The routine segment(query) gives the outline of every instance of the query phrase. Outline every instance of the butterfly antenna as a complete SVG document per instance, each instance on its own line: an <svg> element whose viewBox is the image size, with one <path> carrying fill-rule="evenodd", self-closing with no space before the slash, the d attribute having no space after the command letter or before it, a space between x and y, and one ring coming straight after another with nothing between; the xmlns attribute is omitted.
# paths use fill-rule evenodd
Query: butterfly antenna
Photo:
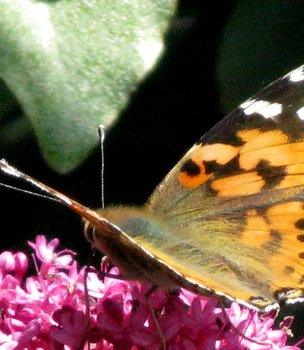
<svg viewBox="0 0 304 350"><path fill-rule="evenodd" d="M84 270L84 277L83 275L84 283L84 287L85 305L85 329L83 343L85 343L85 337L90 327L90 319L91 315L90 308L89 291L88 290L88 275L91 269L91 267L87 265ZM88 348L90 349L90 341L88 344Z"/></svg>
<svg viewBox="0 0 304 350"><path fill-rule="evenodd" d="M88 220L93 226L97 226L101 231L106 230L106 232L111 232L116 235L121 235L122 231L117 227L110 223L97 212L87 207L58 191L48 186L26 174L20 171L16 168L9 164L5 159L0 159L0 171L8 175L23 181L38 189L42 192L57 200L60 203L64 205L79 215L84 219Z"/></svg>
<svg viewBox="0 0 304 350"><path fill-rule="evenodd" d="M31 196L35 196L41 198L42 198L59 203L61 202L57 199L47 195L45 195L35 192L28 190L27 190L10 185L0 182L0 186L4 188L5 188L19 192L31 195Z"/></svg>
<svg viewBox="0 0 304 350"><path fill-rule="evenodd" d="M99 137L100 141L100 154L101 160L100 158L101 164L101 174L100 172L101 180L101 206L103 210L105 208L105 204L104 185L104 176L105 164L104 149L105 131L105 126L102 124L100 124L98 128Z"/></svg>

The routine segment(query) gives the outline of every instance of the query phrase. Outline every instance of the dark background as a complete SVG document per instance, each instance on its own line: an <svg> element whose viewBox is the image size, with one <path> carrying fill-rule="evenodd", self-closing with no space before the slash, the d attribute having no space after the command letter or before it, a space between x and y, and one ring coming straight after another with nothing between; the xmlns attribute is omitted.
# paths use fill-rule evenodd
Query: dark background
<svg viewBox="0 0 304 350"><path fill-rule="evenodd" d="M154 71L141 83L115 125L107 132L105 147L106 160L105 192L107 204L143 204L158 183L189 147L229 111L258 90L283 74L303 63L304 51L304 4L300 1L197 1L185 0L179 2L178 11L165 37L166 49ZM81 262L87 262L92 253L83 237L81 221L77 216L58 204L1 188L1 249L27 250L26 241L31 240L38 234L44 234L48 237L60 237L63 246L77 251ZM22 170L91 207L100 207L100 152L98 147L82 166L69 175L61 176L51 171L41 156L34 136L26 125L21 108L3 83L1 90L9 102L0 124L3 128L14 120L20 123L26 131L14 139L14 128L1 136L0 145L1 155ZM304 332L304 324L301 320L303 308L298 306L289 312L296 313L296 338ZM0 181L11 184L17 183L1 175Z"/></svg>

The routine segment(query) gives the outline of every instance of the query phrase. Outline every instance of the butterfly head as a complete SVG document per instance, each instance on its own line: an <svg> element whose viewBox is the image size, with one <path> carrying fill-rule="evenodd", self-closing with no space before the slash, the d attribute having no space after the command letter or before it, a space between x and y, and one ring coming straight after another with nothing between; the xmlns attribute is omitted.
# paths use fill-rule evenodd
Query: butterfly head
<svg viewBox="0 0 304 350"><path fill-rule="evenodd" d="M100 226L97 222L93 223L89 220L85 220L84 225L84 234L86 238L92 246L107 256L113 264L119 267L125 278L147 281L158 286L163 285L167 286L172 284L170 279L167 275L163 276L162 270L155 258L154 254L157 250L159 239L168 234L169 227L166 226L161 219L155 217L145 208L119 207L96 210L96 214L100 216ZM149 252L144 249L149 247Z"/></svg>
<svg viewBox="0 0 304 350"><path fill-rule="evenodd" d="M97 242L98 242L99 237L103 235L104 228L102 226L101 228L89 219L83 218L83 222L84 224L83 229L84 235L86 239L91 245L93 247L95 247ZM108 213L112 213L110 209L98 209L94 212L96 212L100 218L106 220L110 225L114 222L113 221L110 214L110 218Z"/></svg>
<svg viewBox="0 0 304 350"><path fill-rule="evenodd" d="M111 207L104 209L98 209L94 212L100 217L100 219L107 222L107 226L101 226L87 219L83 219L84 223L84 233L85 237L90 244L95 247L101 250L99 246L101 240L102 240L107 236L115 236L117 231L130 233L135 235L139 232L146 229L143 226L147 220L144 210L140 208L136 208L117 206L119 207Z"/></svg>
<svg viewBox="0 0 304 350"><path fill-rule="evenodd" d="M83 229L84 235L87 241L93 246L94 246L95 235L96 231L96 226L92 224L91 224L89 220L83 219Z"/></svg>
<svg viewBox="0 0 304 350"><path fill-rule="evenodd" d="M109 225L124 232L131 234L131 236L140 232L147 230L147 225L151 226L152 225L151 221L155 221L147 209L142 208L118 206L116 207L109 207L105 209L98 209L94 212L99 216L101 220L105 220ZM100 227L94 223L87 219L83 219L84 221L84 234L86 238L90 243L94 245L94 243L99 236L103 234L103 232L98 232L100 231ZM104 229L102 226L102 230Z"/></svg>

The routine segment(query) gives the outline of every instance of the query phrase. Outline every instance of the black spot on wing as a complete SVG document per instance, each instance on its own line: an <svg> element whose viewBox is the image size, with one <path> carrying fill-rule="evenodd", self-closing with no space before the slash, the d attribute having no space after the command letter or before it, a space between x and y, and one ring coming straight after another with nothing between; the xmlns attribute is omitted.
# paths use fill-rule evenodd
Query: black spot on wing
<svg viewBox="0 0 304 350"><path fill-rule="evenodd" d="M265 182L264 186L263 187L264 189L268 189L275 188L284 178L286 174L286 171L285 166L272 166L269 161L263 160L262 160L257 164L256 171L257 169L257 174L262 177Z"/></svg>
<svg viewBox="0 0 304 350"><path fill-rule="evenodd" d="M298 220L295 222L295 227L298 229L303 230L304 228L304 218L302 218Z"/></svg>
<svg viewBox="0 0 304 350"><path fill-rule="evenodd" d="M294 273L295 269L293 266L287 265L289 266L285 266L284 269L284 273L287 275L292 275L290 274Z"/></svg>
<svg viewBox="0 0 304 350"><path fill-rule="evenodd" d="M203 164L205 168L205 172L206 174L210 174L218 172L222 167L223 166L219 165L216 161L203 161Z"/></svg>
<svg viewBox="0 0 304 350"><path fill-rule="evenodd" d="M298 282L299 284L303 284L304 282L304 275L301 275L301 276Z"/></svg>
<svg viewBox="0 0 304 350"><path fill-rule="evenodd" d="M185 172L186 173L191 177L193 177L199 175L201 171L200 167L193 161L190 159L188 159L182 166L180 170L181 172Z"/></svg>
<svg viewBox="0 0 304 350"><path fill-rule="evenodd" d="M227 163L223 165L218 164L216 161L203 161L203 165L204 165L206 170L206 174L210 174L212 173L216 174L218 178L223 178L223 177L235 175L240 173L239 162L239 155L237 155L237 156L233 158Z"/></svg>

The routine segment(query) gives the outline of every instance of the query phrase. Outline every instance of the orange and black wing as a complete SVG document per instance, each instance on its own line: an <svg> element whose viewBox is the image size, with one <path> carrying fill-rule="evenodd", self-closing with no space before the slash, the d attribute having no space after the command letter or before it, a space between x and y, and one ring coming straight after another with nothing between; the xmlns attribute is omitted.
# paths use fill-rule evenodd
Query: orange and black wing
<svg viewBox="0 0 304 350"><path fill-rule="evenodd" d="M188 204L191 208L200 205L200 209L210 211L213 199L220 197L224 199L231 197L253 195L302 185L304 181L304 89L304 65L276 81L242 104L202 137L185 155L171 171L150 198L150 206L169 216L184 210ZM205 205L205 197L208 197L208 204Z"/></svg>
<svg viewBox="0 0 304 350"><path fill-rule="evenodd" d="M272 300L297 300L303 298L304 282L304 65L276 81L242 104L214 127L194 145L171 171L150 197L149 208L188 230L191 242L201 251L201 255L210 256L208 267L196 263L195 270L200 271L202 282L235 298L250 300L258 299L265 300L265 305ZM245 295L239 295L243 287ZM225 276L230 276L226 283Z"/></svg>

